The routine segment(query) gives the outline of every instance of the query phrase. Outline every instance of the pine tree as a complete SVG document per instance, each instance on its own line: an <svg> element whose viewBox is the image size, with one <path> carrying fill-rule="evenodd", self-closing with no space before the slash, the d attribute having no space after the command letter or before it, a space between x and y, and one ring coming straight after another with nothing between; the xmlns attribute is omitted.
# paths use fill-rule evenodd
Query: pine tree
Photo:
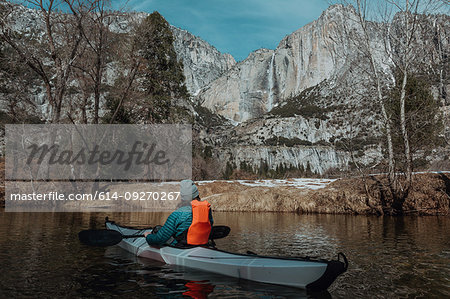
<svg viewBox="0 0 450 299"><path fill-rule="evenodd" d="M137 47L139 50L139 55L143 58L145 70L144 79L142 82L142 88L145 92L145 99L142 105L141 114L150 122L167 122L173 120L180 111L173 103L174 98L187 100L189 96L184 83L183 64L177 60L177 58L173 43L174 38L169 23L156 11L144 19L137 30L136 39Z"/></svg>
<svg viewBox="0 0 450 299"><path fill-rule="evenodd" d="M110 123L111 120L115 111L117 110L117 113L114 120L114 123L123 124L132 124L133 122L133 114L127 109L123 106L120 106L118 110L117 109L119 105L119 98L108 95L105 99L105 104L107 112L102 118L103 123Z"/></svg>
<svg viewBox="0 0 450 299"><path fill-rule="evenodd" d="M223 175L223 179L227 180L230 179L230 178L233 173L235 168L232 163L228 161L226 165L225 171L224 171Z"/></svg>

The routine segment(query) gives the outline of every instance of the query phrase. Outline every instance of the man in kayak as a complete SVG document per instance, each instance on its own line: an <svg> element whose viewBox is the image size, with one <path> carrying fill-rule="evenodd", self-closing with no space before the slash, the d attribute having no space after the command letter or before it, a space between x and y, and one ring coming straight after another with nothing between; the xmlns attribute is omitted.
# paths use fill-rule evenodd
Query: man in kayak
<svg viewBox="0 0 450 299"><path fill-rule="evenodd" d="M176 245L202 245L207 244L213 223L213 220L210 205L207 201L200 201L199 192L197 187L192 180L183 180L180 184L181 206L169 216L164 225L157 230L155 229L150 233L145 233L146 239L149 245L153 245L160 246L165 244Z"/></svg>

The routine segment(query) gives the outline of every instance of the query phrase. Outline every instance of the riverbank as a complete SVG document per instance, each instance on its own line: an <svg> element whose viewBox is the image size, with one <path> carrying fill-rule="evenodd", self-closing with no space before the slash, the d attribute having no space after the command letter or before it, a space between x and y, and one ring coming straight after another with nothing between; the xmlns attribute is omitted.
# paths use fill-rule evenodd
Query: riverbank
<svg viewBox="0 0 450 299"><path fill-rule="evenodd" d="M310 179L260 180L226 180L204 181L197 182L201 197L208 200L212 204L214 211L257 212L285 212L308 213L370 215L377 215L388 214L392 200L389 191L382 187L386 177L380 176L372 176L367 179L367 191L362 178L353 178L333 180L329 179ZM403 206L404 214L409 215L450 215L450 173L424 173L414 175L412 188ZM0 159L0 208L3 209L5 204L4 175L4 160ZM145 183L137 183L130 186L128 182L127 189L144 190L148 187Z"/></svg>
<svg viewBox="0 0 450 299"><path fill-rule="evenodd" d="M4 158L1 158L0 161L0 209L4 209L5 205L5 162Z"/></svg>
<svg viewBox="0 0 450 299"><path fill-rule="evenodd" d="M335 214L374 215L388 214L392 201L389 197L389 191L381 187L384 177L380 176L368 177L366 190L363 180L359 178L343 179L331 181L322 188L311 188L298 188L295 184L283 186L275 183L271 185L269 180L264 180L265 184L257 184L253 181L217 181L198 184L201 197L211 202L215 211L245 211L313 213ZM403 206L404 214L423 215L450 215L450 173L427 173L414 175L412 188Z"/></svg>

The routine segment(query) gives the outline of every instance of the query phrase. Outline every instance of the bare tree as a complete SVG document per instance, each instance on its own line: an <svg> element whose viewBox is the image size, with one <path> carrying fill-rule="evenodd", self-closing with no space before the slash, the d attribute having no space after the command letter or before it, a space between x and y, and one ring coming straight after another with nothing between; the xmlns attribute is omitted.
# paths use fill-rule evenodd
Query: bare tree
<svg viewBox="0 0 450 299"><path fill-rule="evenodd" d="M436 0L385 0L385 5L381 11L381 17L384 23L385 51L388 56L394 65L394 69L400 71L401 75L401 87L399 100L400 110L400 130L402 135L405 166L404 174L405 178L399 182L395 195L397 199L394 203L394 208L400 210L403 203L410 189L412 182L412 159L410 139L411 132L408 132L407 126L406 105L406 89L409 74L413 72L416 60L421 59L425 56L424 49L417 42L424 33L419 31L419 27L420 16L430 12L434 12L442 3Z"/></svg>
<svg viewBox="0 0 450 299"><path fill-rule="evenodd" d="M371 81L375 89L375 99L379 106L383 120L385 132L388 156L388 175L389 185L395 186L396 182L395 173L395 162L391 123L386 110L386 98L383 92L384 87L383 76L383 67L380 61L376 59L379 49L376 48L376 38L379 36L371 34L371 30L379 31L380 24L378 24L369 20L369 12L371 11L370 2L364 0L346 1L338 1L347 6L350 5L354 7L353 13L346 17L350 18L344 22L344 30L342 39L344 39L351 44L353 50L356 50L361 58L360 63L364 65L365 71Z"/></svg>
<svg viewBox="0 0 450 299"><path fill-rule="evenodd" d="M10 46L19 56L22 61L34 72L38 75L45 87L47 99L52 108L51 113L51 121L55 123L60 121L62 108L65 94L70 80L71 70L80 53L80 47L83 37L83 21L85 17L92 9L92 5L80 0L27 0L27 4L38 11L43 25L44 33L41 39L35 42L43 44L43 48L31 47L19 37L12 27L17 6L16 4L6 3L2 12L0 23L0 38ZM70 13L60 13L63 6Z"/></svg>
<svg viewBox="0 0 450 299"><path fill-rule="evenodd" d="M115 52L120 58L118 65L119 72L115 82L114 91L109 94L110 99L115 103L111 107L113 109L110 114L105 120L111 124L116 122L120 112L127 110L132 111L135 104L135 102L130 99L140 99L143 95L143 93L139 86L138 79L143 76L143 59L139 52L137 41L140 37L137 30L140 22L140 20L132 17L133 16L129 16L129 26L131 29L128 34L115 42Z"/></svg>
<svg viewBox="0 0 450 299"><path fill-rule="evenodd" d="M388 150L388 163L389 167L388 172L389 173L388 177L391 185L395 185L395 164L392 137L392 131L389 119L386 110L384 97L382 91L382 84L379 63L375 59L374 50L371 45L371 39L368 30L368 26L369 22L366 18L368 6L366 1L357 0L357 15L359 24L363 33L362 38L362 44L360 49L364 52L369 62L372 79L375 85L377 98L382 114L386 131L386 139Z"/></svg>
<svg viewBox="0 0 450 299"><path fill-rule="evenodd" d="M355 47L354 49L360 53L369 70L368 74L376 90L376 98L380 108L386 133L386 138L388 157L388 184L394 198L393 203L394 213L401 213L401 208L412 184L412 159L410 139L410 133L407 128L406 98L406 88L408 81L408 74L412 72L419 57L424 57L425 48L419 46L417 42L423 33L418 31L419 18L422 14L436 10L443 2L436 0L387 0L380 2L361 0L348 1L344 0L338 2L354 6L354 17L347 20L344 34ZM391 127L394 125L386 107L389 95L389 91L395 84L394 70L401 71L401 89L399 99L400 114L399 131L401 132L403 153L405 163L404 176L399 176L393 141L393 130L398 129ZM390 76L385 70L389 68L393 69Z"/></svg>
<svg viewBox="0 0 450 299"><path fill-rule="evenodd" d="M108 0L86 0L92 8L89 14L86 15L81 31L86 48L80 60L74 66L78 71L78 80L82 83L80 86L83 90L84 96L93 93L94 102L93 117L93 124L99 124L99 113L100 101L103 85L104 74L107 64L107 60L112 58L115 47L113 45L115 39L110 27L114 19L121 12L117 11L112 11L110 1ZM88 104L88 101L83 101L83 104ZM82 107L83 111L86 111L86 107Z"/></svg>

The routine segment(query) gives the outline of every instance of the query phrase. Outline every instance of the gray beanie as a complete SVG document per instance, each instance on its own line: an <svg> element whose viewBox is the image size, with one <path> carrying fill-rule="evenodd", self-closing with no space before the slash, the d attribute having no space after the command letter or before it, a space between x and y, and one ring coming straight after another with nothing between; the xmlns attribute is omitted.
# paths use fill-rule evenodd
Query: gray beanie
<svg viewBox="0 0 450 299"><path fill-rule="evenodd" d="M182 180L180 184L180 189L181 199L184 201L190 201L200 195L198 189L192 180Z"/></svg>

